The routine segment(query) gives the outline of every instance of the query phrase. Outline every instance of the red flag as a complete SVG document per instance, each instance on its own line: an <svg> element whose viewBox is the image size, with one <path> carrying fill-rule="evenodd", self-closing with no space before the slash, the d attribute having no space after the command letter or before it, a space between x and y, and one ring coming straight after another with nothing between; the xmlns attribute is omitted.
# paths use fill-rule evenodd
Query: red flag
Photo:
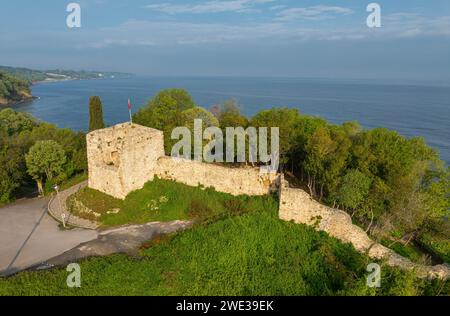
<svg viewBox="0 0 450 316"><path fill-rule="evenodd" d="M128 110L131 110L131 102L129 98L128 101Z"/></svg>

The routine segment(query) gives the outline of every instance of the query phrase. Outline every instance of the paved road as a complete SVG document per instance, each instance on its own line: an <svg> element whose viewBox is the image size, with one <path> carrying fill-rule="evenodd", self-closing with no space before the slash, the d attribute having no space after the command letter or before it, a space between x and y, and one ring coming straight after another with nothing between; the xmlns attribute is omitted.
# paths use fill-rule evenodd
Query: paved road
<svg viewBox="0 0 450 316"><path fill-rule="evenodd" d="M59 255L83 243L97 238L98 232L91 230L76 229L68 231L64 231L60 230L57 222L47 214L46 207L48 202L47 198L36 198L22 201L0 208L0 274L9 274L18 271L40 263Z"/></svg>

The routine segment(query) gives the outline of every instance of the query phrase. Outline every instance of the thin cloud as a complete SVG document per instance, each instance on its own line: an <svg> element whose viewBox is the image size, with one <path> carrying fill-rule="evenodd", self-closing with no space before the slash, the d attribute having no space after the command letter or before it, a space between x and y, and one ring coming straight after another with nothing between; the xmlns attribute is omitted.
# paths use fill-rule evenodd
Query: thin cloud
<svg viewBox="0 0 450 316"><path fill-rule="evenodd" d="M165 3L147 5L145 8L171 15L185 13L197 14L208 13L237 12L243 13L250 12L254 12L253 7L257 5L262 4L269 3L277 0L234 0L230 1L216 0L214 1L209 1L199 4L187 4L181 5Z"/></svg>
<svg viewBox="0 0 450 316"><path fill-rule="evenodd" d="M354 11L348 8L336 6L331 6L320 5L316 6L297 8L291 8L280 11L277 15L276 20L279 21L288 21L304 19L305 20L323 20L335 17L337 15L348 15L354 13Z"/></svg>
<svg viewBox="0 0 450 316"><path fill-rule="evenodd" d="M32 42L34 47L43 48L48 41L58 42L61 48L70 49L74 47L78 50L89 49L136 48L136 52L150 50L156 51L167 48L175 52L178 46L191 46L211 48L216 48L220 45L233 45L238 48L242 45L263 45L271 46L288 43L292 44L300 42L353 41L377 40L381 42L387 40L429 38L439 38L447 42L450 38L450 16L430 16L397 14L392 16L386 15L382 21L382 28L376 29L371 29L363 25L359 27L307 27L281 22L236 24L224 23L204 23L165 21L130 20L117 26L75 32L69 39L66 32L42 31L38 33L26 33L19 37L14 34L5 33L0 35L1 40L5 47L20 47L26 50Z"/></svg>
<svg viewBox="0 0 450 316"><path fill-rule="evenodd" d="M236 44L234 45L257 43L280 43L304 41L332 41L343 40L354 41L370 39L383 40L435 37L450 38L450 16L430 17L412 13L397 13L383 16L382 28L376 29L371 29L363 25L355 27L307 27L284 21L254 22L237 24L225 23L213 23L162 21L130 20L116 27L103 28L96 31L91 31L83 36L79 34L80 38L72 38L72 42L80 43L79 47L86 47L100 49L113 46L147 46L158 47L182 45L210 46L217 44Z"/></svg>
<svg viewBox="0 0 450 316"><path fill-rule="evenodd" d="M116 39L115 39L104 39L98 42L94 42L92 45L88 45L92 48L100 49L109 47L114 46L155 46L155 43L151 41L145 39L141 40Z"/></svg>
<svg viewBox="0 0 450 316"><path fill-rule="evenodd" d="M383 27L381 32L387 36L401 38L428 37L435 37L437 36L450 37L450 16L433 17L433 18L424 16L418 13L400 12L384 16L382 20Z"/></svg>

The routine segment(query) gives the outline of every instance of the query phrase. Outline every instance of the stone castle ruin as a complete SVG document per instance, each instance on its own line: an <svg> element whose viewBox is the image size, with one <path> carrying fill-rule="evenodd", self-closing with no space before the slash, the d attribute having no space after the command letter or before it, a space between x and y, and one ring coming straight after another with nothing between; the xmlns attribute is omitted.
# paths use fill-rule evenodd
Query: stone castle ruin
<svg viewBox="0 0 450 316"><path fill-rule="evenodd" d="M264 195L277 189L278 173L261 173L259 168L229 168L219 165L169 157L165 156L163 132L136 124L124 123L109 128L93 131L87 135L87 150L89 170L89 187L117 198L123 199L131 192L142 188L146 182L153 180L155 176L164 179L172 180L192 186L214 187L217 191L237 195Z"/></svg>
<svg viewBox="0 0 450 316"><path fill-rule="evenodd" d="M145 127L139 125L126 123L103 129L92 132L87 135L87 150L89 170L89 187L105 193L117 198L123 199L132 191L142 188L145 183L153 179L158 159L164 155L164 146L163 133L157 130Z"/></svg>
<svg viewBox="0 0 450 316"><path fill-rule="evenodd" d="M87 136L87 149L89 169L89 187L123 200L131 192L142 188L146 182L153 180L155 176L193 186L214 187L217 191L237 195L264 195L278 190L280 202L279 211L280 219L313 226L318 230L324 231L345 243L351 243L357 250L366 254L375 259L385 259L389 265L409 270L417 270L419 277L448 279L450 275L450 269L448 265L427 266L414 263L391 250L372 240L360 227L353 225L350 217L346 212L323 205L313 199L303 190L296 188L291 188L282 175L274 173L261 173L259 168L230 168L219 165L169 157L165 156L163 132L135 124L125 123L108 128L91 132Z"/></svg>

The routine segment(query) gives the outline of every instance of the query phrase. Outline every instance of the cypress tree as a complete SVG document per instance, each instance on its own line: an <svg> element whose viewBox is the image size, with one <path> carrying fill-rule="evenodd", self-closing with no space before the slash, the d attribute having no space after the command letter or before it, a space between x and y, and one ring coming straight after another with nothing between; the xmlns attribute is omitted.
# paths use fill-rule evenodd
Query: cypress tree
<svg viewBox="0 0 450 316"><path fill-rule="evenodd" d="M89 107L90 120L89 123L89 131L91 132L95 130L105 128L104 120L103 118L103 114L102 103L100 97L96 96L92 96L91 98L90 96Z"/></svg>

